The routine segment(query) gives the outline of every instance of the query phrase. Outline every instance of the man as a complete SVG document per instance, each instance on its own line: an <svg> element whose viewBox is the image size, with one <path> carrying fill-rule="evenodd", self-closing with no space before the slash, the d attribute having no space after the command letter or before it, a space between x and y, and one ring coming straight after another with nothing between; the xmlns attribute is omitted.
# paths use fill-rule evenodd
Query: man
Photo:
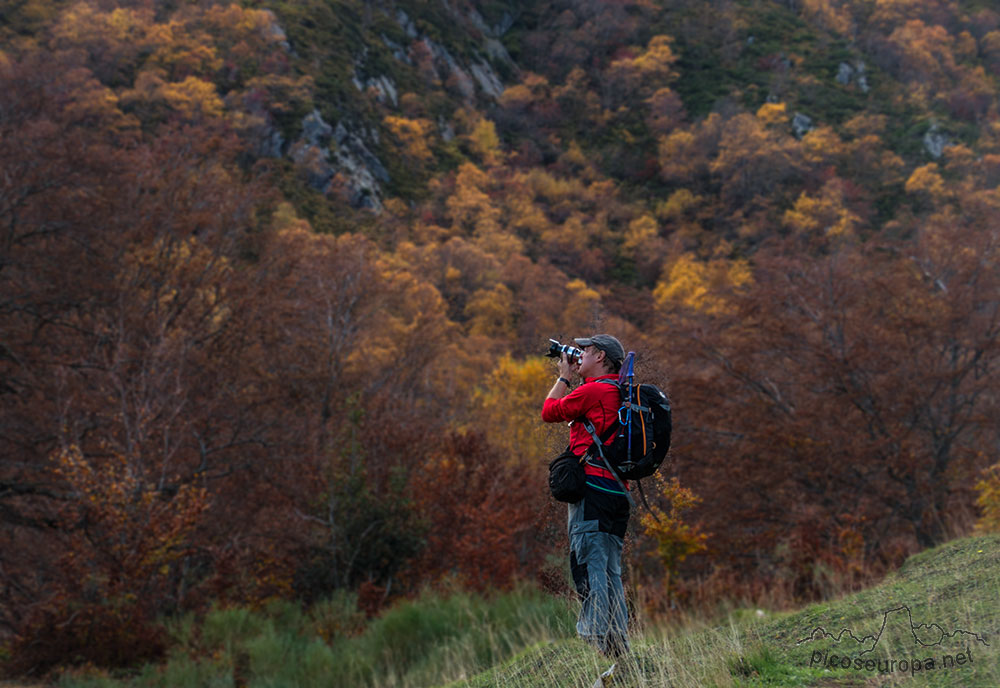
<svg viewBox="0 0 1000 688"><path fill-rule="evenodd" d="M585 497L580 501L568 505L568 522L571 553L570 562L574 582L583 604L577 624L578 634L605 654L615 656L629 650L627 635L627 611L621 577L621 556L629 515L629 502L621 485L594 451L583 466L586 477ZM599 334L574 340L583 353L580 362L570 362L563 353L558 364L559 377L544 402L541 419L546 422L570 422L570 452L577 456L585 455L595 442L583 423L589 420L598 436L603 438L616 419L621 400L618 385L600 381L616 381L626 353L619 340L608 334ZM584 382L572 390L570 378L576 371Z"/></svg>

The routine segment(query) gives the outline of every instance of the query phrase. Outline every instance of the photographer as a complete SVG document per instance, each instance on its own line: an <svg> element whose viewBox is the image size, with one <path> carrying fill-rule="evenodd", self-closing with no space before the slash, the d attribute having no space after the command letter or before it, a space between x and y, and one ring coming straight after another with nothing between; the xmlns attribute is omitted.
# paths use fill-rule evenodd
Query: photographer
<svg viewBox="0 0 1000 688"><path fill-rule="evenodd" d="M568 518L571 570L575 586L583 604L577 624L577 633L607 656L617 656L629 650L627 635L628 616L621 576L621 555L629 517L629 502L619 483L597 455L588 455L584 468L586 482L583 499L568 505ZM612 335L601 334L573 340L583 353L579 360L571 360L563 352L558 363L558 379L545 399L541 415L544 422L570 422L570 442L567 451L580 458L592 447L594 440L583 424L586 418L592 423L598 436L603 437L616 420L620 401L619 387L599 380L618 381L618 374L625 356L623 345ZM570 380L575 372L584 382L573 390Z"/></svg>

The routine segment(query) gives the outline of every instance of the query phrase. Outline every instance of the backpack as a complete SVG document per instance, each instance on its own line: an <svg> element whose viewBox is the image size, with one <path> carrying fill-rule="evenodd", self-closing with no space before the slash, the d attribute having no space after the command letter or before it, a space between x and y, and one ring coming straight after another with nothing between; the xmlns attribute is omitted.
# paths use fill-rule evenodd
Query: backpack
<svg viewBox="0 0 1000 688"><path fill-rule="evenodd" d="M585 427L594 439L594 444L588 452L596 453L604 460L618 480L639 480L655 473L664 461L670 446L672 427L671 405L668 398L657 386L648 383L634 384L634 352L628 352L618 381L602 380L597 382L617 385L620 391L622 404L619 409L617 422L613 423L604 437L599 437L589 420L585 420ZM626 495L633 504L631 497L626 490Z"/></svg>
<svg viewBox="0 0 1000 688"><path fill-rule="evenodd" d="M618 412L618 422L613 424L614 438L609 445L602 443L604 458L613 465L621 479L639 479L648 477L657 471L664 461L670 446L672 427L671 405L667 397L655 384L631 384L631 398L629 399L629 385L621 386L622 404Z"/></svg>

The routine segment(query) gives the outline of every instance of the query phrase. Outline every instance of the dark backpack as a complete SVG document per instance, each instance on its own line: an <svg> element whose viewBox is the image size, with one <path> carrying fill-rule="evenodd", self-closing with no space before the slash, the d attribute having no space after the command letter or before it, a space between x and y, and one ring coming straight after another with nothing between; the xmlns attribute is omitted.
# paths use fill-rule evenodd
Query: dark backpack
<svg viewBox="0 0 1000 688"><path fill-rule="evenodd" d="M618 421L612 424L603 438L598 436L593 425L588 419L584 419L584 426L594 440L594 444L588 449L588 455L600 457L622 487L630 504L635 507L634 500L624 484L623 480L638 480L651 475L662 465L670 446L672 426L671 407L667 396L653 384L634 384L634 352L629 352L623 364L619 380L598 380L598 382L616 385L619 389L622 403L618 411ZM643 503L656 519L645 498L641 483L637 483Z"/></svg>
<svg viewBox="0 0 1000 688"><path fill-rule="evenodd" d="M672 427L671 405L667 397L655 384L631 384L631 398L629 398L629 385L620 385L623 403L618 412L618 422L613 425L614 438L602 447L604 458L610 463L621 478L636 480L650 476L658 470L664 461L670 446ZM605 442L610 438L610 433L603 438Z"/></svg>

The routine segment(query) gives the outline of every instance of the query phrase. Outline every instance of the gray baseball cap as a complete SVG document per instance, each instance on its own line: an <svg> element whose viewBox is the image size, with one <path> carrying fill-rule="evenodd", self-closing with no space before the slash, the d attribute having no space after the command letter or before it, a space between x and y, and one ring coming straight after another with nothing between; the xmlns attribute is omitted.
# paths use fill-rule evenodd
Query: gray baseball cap
<svg viewBox="0 0 1000 688"><path fill-rule="evenodd" d="M613 336L606 334L597 334L587 338L578 338L573 340L577 346L581 347L593 346L605 352L609 359L617 363L621 363L625 357L625 352L623 347L619 340Z"/></svg>

